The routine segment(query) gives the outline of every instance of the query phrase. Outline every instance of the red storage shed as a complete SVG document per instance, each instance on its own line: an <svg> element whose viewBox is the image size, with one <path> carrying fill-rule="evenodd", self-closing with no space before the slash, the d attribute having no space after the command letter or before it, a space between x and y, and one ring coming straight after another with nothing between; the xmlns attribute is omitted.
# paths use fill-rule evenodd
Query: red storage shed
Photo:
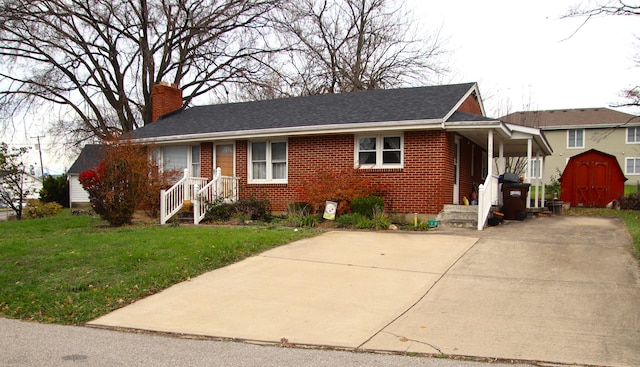
<svg viewBox="0 0 640 367"><path fill-rule="evenodd" d="M627 179L624 175L622 170L615 156L593 149L581 153L570 158L560 178L561 186L561 200L569 203L573 206L596 207L604 207L610 202L624 195L624 183Z"/></svg>

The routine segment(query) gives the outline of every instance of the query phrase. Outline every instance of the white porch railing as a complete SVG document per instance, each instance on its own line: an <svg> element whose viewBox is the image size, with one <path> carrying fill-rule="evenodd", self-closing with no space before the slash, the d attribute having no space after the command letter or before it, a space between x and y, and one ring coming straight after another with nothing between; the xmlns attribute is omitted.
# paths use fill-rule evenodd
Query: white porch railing
<svg viewBox="0 0 640 367"><path fill-rule="evenodd" d="M236 177L222 176L220 167L216 168L216 174L212 180L200 189L196 191L194 198L194 224L199 224L204 218L209 204L217 201L224 202L233 202L238 200L238 196L239 178Z"/></svg>
<svg viewBox="0 0 640 367"><path fill-rule="evenodd" d="M499 205L500 201L498 177L490 173L487 177L484 183L479 186L478 193L478 217L477 230L483 230L486 224L492 205Z"/></svg>
<svg viewBox="0 0 640 367"><path fill-rule="evenodd" d="M170 188L166 190L161 190L160 197L160 223L165 225L168 220L182 209L186 200L193 200L196 196L196 187L201 187L207 182L207 178L193 177L189 177L189 170L185 168L183 177L175 184Z"/></svg>

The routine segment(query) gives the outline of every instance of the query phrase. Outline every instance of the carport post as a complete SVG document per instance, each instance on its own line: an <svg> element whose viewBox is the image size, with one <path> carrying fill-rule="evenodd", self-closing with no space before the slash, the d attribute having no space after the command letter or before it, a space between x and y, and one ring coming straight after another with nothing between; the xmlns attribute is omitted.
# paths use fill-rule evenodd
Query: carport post
<svg viewBox="0 0 640 367"><path fill-rule="evenodd" d="M527 168L526 183L527 183L531 184L532 164L532 139L531 137L527 139ZM530 206L531 190L529 189L527 193L526 204L526 208L530 208Z"/></svg>

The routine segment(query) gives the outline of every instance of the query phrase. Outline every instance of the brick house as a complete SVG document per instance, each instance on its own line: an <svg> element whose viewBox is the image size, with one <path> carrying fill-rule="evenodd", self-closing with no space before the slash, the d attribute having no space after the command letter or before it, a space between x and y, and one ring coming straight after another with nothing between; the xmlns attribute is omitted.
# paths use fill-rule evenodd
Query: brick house
<svg viewBox="0 0 640 367"><path fill-rule="evenodd" d="M275 212L285 211L290 203L298 201L298 189L306 184L309 173L322 169L331 170L358 169L386 188L383 195L386 210L402 213L417 213L434 218L447 204L461 204L464 196L469 198L475 184L488 191L480 206L478 228L483 227L489 207L499 201L494 160L509 156L546 156L552 151L538 129L510 124L486 117L477 83L461 84L309 96L183 108L180 88L166 84L156 85L152 92L154 122L134 131L131 137L135 142L155 144L154 156L165 169L185 170L185 179L198 178L193 183L198 190L218 177L233 177L234 181L223 189L220 182L215 192L231 190L239 198L267 198ZM173 198L163 198L167 216L181 204L181 198L195 195L194 187Z"/></svg>

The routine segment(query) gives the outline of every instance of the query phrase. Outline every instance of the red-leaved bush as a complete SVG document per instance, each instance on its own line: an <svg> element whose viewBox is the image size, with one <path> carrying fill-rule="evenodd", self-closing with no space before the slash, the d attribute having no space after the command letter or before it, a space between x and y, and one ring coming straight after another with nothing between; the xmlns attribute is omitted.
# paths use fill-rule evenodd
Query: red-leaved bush
<svg viewBox="0 0 640 367"><path fill-rule="evenodd" d="M371 177L365 176L361 170L354 168L348 168L339 170L335 169L329 169L325 167L320 169L306 177L304 186L297 188L299 200L310 204L315 212L321 211L327 200L333 201L338 203L337 213L342 214L351 212L350 203L354 198L371 195L379 191L379 186L375 184Z"/></svg>
<svg viewBox="0 0 640 367"><path fill-rule="evenodd" d="M153 162L148 158L146 147L133 144L129 141L120 140L105 143L103 149L104 157L95 170L88 170L80 173L79 180L84 189L88 192L92 208L104 219L108 221L112 226L121 226L125 224L130 224L134 213L147 193L149 186L149 179L157 168Z"/></svg>

